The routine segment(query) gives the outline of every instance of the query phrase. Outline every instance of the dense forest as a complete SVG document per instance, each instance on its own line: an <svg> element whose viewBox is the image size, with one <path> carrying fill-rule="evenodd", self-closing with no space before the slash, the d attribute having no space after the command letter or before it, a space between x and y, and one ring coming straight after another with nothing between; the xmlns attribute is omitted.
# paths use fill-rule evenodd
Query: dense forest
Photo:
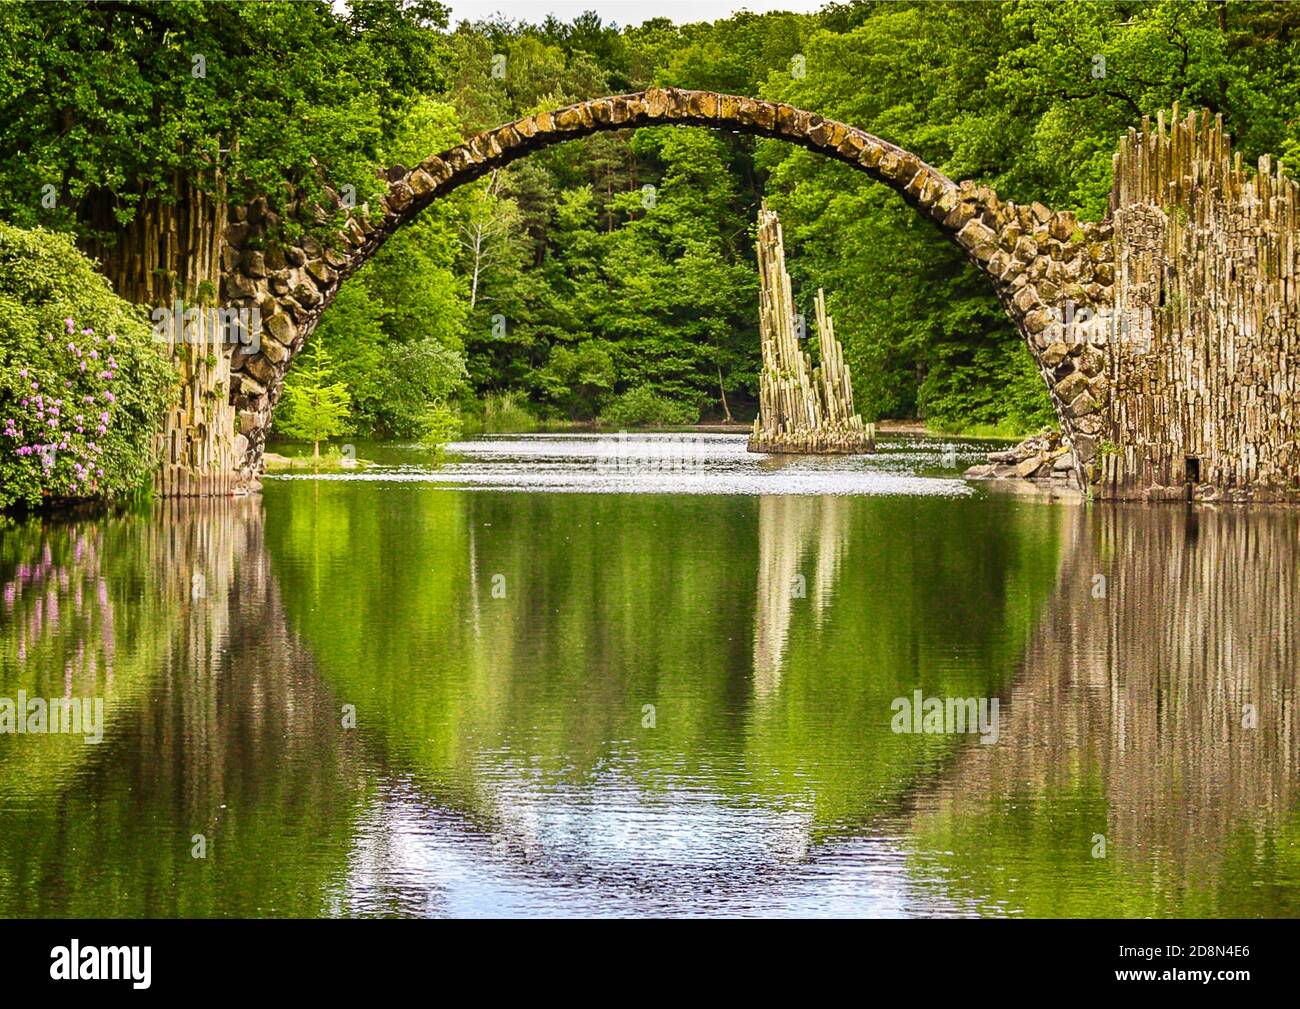
<svg viewBox="0 0 1300 1009"><path fill-rule="evenodd" d="M70 232L85 244L110 238L144 197L219 164L235 197L331 183L373 197L376 165L411 164L469 135L527 113L659 83L779 99L862 127L910 149L951 177L984 180L1013 201L1039 200L1094 220L1104 214L1117 135L1173 102L1219 111L1248 160L1269 151L1288 163L1300 156L1300 7L1288 3L1166 2L829 4L817 14L740 14L717 23L611 25L590 14L569 23L449 23L439 3L6 5L0 9L0 220ZM782 214L799 305L825 287L865 419L921 417L938 429L1026 431L1051 419L1044 388L985 282L894 194L845 167L783 143L712 131L663 127L599 135L542 151L442 200L345 285L313 338L330 367L294 370L288 386L323 381L345 386L352 431L406 439L427 429L432 403L488 429L598 419L614 426L752 417L759 357L753 226L761 199Z"/></svg>

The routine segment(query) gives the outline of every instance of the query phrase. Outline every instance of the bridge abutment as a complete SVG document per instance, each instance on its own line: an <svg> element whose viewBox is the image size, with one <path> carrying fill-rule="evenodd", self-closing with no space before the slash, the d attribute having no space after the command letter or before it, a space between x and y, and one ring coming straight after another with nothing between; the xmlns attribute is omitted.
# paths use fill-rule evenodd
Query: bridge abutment
<svg viewBox="0 0 1300 1009"><path fill-rule="evenodd" d="M1106 409L1107 444L1096 471L1099 495L1117 498L1249 501L1300 500L1300 190L1266 155L1251 172L1232 151L1219 118L1197 111L1180 120L1176 110L1168 130L1162 116L1123 137L1116 159L1112 203L1116 252L1115 314L1110 331L1109 376L1114 393Z"/></svg>
<svg viewBox="0 0 1300 1009"><path fill-rule="evenodd" d="M154 493L166 498L220 496L245 493L257 486L257 470L249 464L249 440L239 433L232 400L230 328L216 307L227 271L226 204L223 176L214 170L201 186L180 177L174 182L172 198L142 198L134 220L119 232L112 246L90 242L86 251L97 260L119 295L152 311L155 340L164 345L177 372L177 398L165 415L156 445L159 464L154 477ZM103 231L118 229L108 204L91 210L91 219Z"/></svg>

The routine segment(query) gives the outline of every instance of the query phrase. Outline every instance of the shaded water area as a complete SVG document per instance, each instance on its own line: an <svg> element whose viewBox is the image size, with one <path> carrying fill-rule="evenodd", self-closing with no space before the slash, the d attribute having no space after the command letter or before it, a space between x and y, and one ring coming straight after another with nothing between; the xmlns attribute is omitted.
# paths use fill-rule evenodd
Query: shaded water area
<svg viewBox="0 0 1300 1009"><path fill-rule="evenodd" d="M376 469L321 478L269 479L261 499L160 504L147 513L12 522L0 527L0 697L103 697L106 727L98 746L71 734L0 735L0 915L1300 915L1300 735L1295 682L1300 663L1300 513L1285 510L1091 506L1010 497L954 478L982 446L896 437L869 459L758 460L736 435L683 440L535 436L469 442L438 472L414 448L362 446ZM999 700L997 742L969 733L894 732L895 702L922 695Z"/></svg>

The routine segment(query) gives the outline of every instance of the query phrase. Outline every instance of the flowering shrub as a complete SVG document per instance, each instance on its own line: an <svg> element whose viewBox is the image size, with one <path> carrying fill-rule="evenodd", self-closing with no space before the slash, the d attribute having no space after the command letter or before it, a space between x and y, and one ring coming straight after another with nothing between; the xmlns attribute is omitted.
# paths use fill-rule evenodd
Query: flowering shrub
<svg viewBox="0 0 1300 1009"><path fill-rule="evenodd" d="M154 436L175 380L171 368L154 341L143 310L116 297L105 280L66 237L42 231L25 231L0 224L0 508L56 500L113 497L135 490L147 478L154 465Z"/></svg>

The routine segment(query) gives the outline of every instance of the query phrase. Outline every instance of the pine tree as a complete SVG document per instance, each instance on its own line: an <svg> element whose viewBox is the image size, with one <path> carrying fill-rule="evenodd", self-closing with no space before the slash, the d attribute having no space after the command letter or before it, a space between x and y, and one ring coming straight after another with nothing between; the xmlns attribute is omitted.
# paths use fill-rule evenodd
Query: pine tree
<svg viewBox="0 0 1300 1009"><path fill-rule="evenodd" d="M315 341L290 373L285 389L287 411L280 424L286 435L313 442L313 461L319 461L319 445L321 441L345 433L350 413L350 394L346 383L332 381L334 374L332 358L322 341Z"/></svg>

